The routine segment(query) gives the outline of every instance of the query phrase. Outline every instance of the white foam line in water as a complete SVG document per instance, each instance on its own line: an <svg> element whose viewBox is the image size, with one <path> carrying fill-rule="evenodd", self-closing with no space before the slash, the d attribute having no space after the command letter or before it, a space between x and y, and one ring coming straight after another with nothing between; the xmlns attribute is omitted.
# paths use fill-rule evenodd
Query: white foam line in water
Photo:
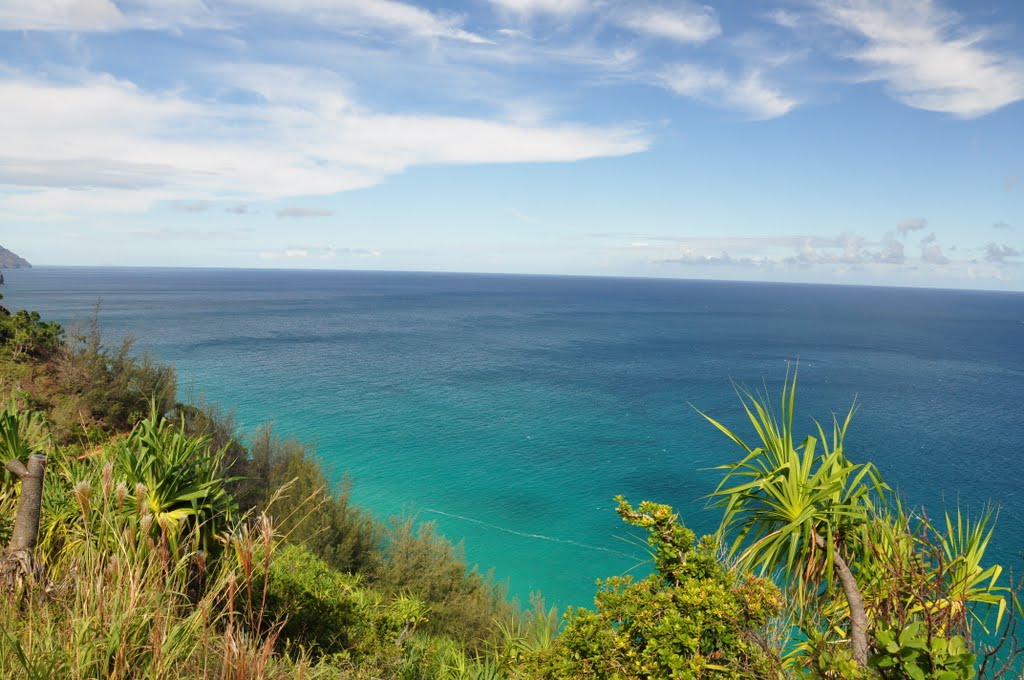
<svg viewBox="0 0 1024 680"><path fill-rule="evenodd" d="M570 545L626 558L635 558L635 556L601 547L584 544L573 540L537 534L522 532L492 524L481 520L429 508L425 508L421 511L436 514L472 523L495 530L527 538L531 538Z"/></svg>

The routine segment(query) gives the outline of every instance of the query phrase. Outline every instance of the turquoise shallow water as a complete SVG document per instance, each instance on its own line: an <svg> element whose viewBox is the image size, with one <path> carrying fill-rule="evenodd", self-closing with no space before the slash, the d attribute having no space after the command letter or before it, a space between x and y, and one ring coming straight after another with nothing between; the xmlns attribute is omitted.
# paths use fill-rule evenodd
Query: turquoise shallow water
<svg viewBox="0 0 1024 680"><path fill-rule="evenodd" d="M349 471L355 499L384 515L414 510L464 545L470 561L494 569L520 598L538 588L559 604L589 604L595 579L629 570L646 557L613 512L615 495L674 503L697 532L711 531L717 516L702 501L718 479L710 468L733 459L737 453L689 405L741 426L730 378L751 386L779 386L789 361L800 358L800 409L807 419L845 411L856 394L861 404L847 444L854 458L872 459L908 499L937 511L960 498L973 508L990 499L1002 506L994 556L1020 570L1024 514L1021 405L1024 389L1024 294L684 281L357 272L54 268L8 271L5 302L67 323L88 318L100 297L102 325L111 338L133 332L141 347L178 366L181 389L231 408L246 427L272 420L280 433L315 441L320 454L336 473Z"/></svg>

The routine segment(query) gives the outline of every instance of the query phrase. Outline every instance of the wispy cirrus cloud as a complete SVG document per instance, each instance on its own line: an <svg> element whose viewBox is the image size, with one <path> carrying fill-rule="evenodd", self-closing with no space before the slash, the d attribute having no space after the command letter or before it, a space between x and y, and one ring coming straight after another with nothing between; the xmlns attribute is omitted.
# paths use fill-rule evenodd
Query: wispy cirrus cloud
<svg viewBox="0 0 1024 680"><path fill-rule="evenodd" d="M824 22L857 36L863 41L861 45L840 55L868 67L864 79L882 81L894 98L911 107L946 113L963 118L972 118L984 115L1024 98L1024 60L1019 55L1002 51L990 45L991 30L967 26L959 14L943 8L932 0L812 0L819 18Z"/></svg>
<svg viewBox="0 0 1024 680"><path fill-rule="evenodd" d="M385 29L395 30L410 36L432 39L447 39L479 44L488 43L488 39L464 28L464 17L453 13L446 14L431 11L417 5L393 0L290 0L284 3L273 0L224 0L225 5L248 9L256 8L265 12L295 17L301 20L311 16L320 26L344 30Z"/></svg>
<svg viewBox="0 0 1024 680"><path fill-rule="evenodd" d="M486 38L463 28L463 17L456 14L441 14L399 0L291 0L285 3L266 0L136 0L130 3L116 3L111 0L9 0L0 7L0 30L41 31L107 32L133 30L174 30L182 28L229 28L255 12L292 18L324 28L346 31L392 31L411 37L430 39L447 39L481 44L489 42Z"/></svg>
<svg viewBox="0 0 1024 680"><path fill-rule="evenodd" d="M760 71L752 70L740 76L734 76L721 69L709 68L696 64L686 63L673 65L664 69L657 78L657 82L675 94L710 104L740 111L751 118L759 120L774 118L784 115L798 105L798 101L784 94L776 88L766 83Z"/></svg>
<svg viewBox="0 0 1024 680"><path fill-rule="evenodd" d="M491 4L501 11L527 17L538 14L561 16L569 16L585 11L591 3L590 0L490 0Z"/></svg>
<svg viewBox="0 0 1024 680"><path fill-rule="evenodd" d="M149 30L163 30L187 27L213 27L224 26L203 0L174 0L168 3L157 0L139 0L129 3L116 3L111 0L8 0L0 6L0 30L37 31L110 32L138 29Z"/></svg>
<svg viewBox="0 0 1024 680"><path fill-rule="evenodd" d="M703 43L721 35L722 29L713 8L705 5L692 5L685 2L668 7L637 5L631 7L619 16L619 20L622 25L642 34L682 43L693 44Z"/></svg>

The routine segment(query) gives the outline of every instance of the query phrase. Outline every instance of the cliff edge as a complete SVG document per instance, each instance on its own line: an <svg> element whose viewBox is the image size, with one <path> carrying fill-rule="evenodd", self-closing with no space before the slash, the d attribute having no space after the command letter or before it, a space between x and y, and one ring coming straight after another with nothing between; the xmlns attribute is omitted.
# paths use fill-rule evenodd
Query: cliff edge
<svg viewBox="0 0 1024 680"><path fill-rule="evenodd" d="M19 268L31 268L31 264L23 258L1 246L0 247L0 268L16 269Z"/></svg>

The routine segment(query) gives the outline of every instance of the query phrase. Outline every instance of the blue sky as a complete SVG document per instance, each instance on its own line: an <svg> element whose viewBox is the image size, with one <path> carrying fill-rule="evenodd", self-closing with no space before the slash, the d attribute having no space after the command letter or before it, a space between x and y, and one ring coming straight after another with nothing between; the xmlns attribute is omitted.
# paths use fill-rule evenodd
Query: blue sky
<svg viewBox="0 0 1024 680"><path fill-rule="evenodd" d="M812 281L1024 290L1024 3L1013 0L952 3L926 0L734 0L709 4L676 0L475 0L432 3L366 0L0 0L0 243L37 264L397 269Z"/></svg>

